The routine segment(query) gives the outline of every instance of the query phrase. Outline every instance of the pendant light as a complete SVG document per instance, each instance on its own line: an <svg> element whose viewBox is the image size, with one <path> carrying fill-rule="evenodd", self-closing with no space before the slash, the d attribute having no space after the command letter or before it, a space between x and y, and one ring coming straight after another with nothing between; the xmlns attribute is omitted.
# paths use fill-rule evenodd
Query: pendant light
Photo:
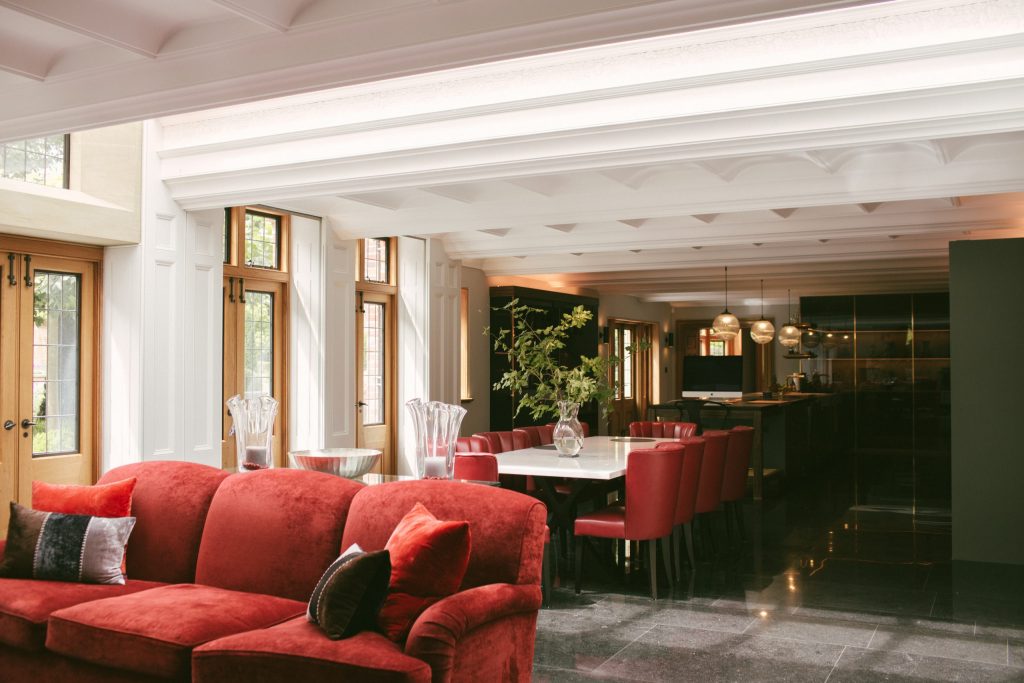
<svg viewBox="0 0 1024 683"><path fill-rule="evenodd" d="M740 323L736 316L730 313L728 309L728 268L725 266L725 310L714 319L712 326L713 331L717 338L727 341L731 340L737 336L740 330Z"/></svg>
<svg viewBox="0 0 1024 683"><path fill-rule="evenodd" d="M791 303L790 290L787 290L787 306L789 314L789 322L779 330L779 343L785 347L791 349L799 345L801 337L801 333L794 323L791 311Z"/></svg>
<svg viewBox="0 0 1024 683"><path fill-rule="evenodd" d="M750 336L754 342L761 345L769 343L773 340L775 332L774 324L766 319L763 312L764 295L763 278L761 281L761 314L760 319L751 325Z"/></svg>

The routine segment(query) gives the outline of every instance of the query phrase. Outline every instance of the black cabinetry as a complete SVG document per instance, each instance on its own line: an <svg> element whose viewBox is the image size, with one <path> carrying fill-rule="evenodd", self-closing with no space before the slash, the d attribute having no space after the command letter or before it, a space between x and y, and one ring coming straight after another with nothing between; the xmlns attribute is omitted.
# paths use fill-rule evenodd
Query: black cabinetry
<svg viewBox="0 0 1024 683"><path fill-rule="evenodd" d="M491 311L490 324L492 330L514 329L514 322L508 313L500 309L513 299L518 299L519 303L543 310L533 317L533 325L540 326L556 323L564 314L572 311L577 305L581 305L591 312L593 317L582 329L571 330L562 353L561 362L571 367L578 364L580 356L596 356L598 352L598 299L594 298L520 287L491 287L490 292ZM515 417L515 411L518 400L507 391L491 391L490 425L492 430L507 430L517 427L557 421L557 416L534 421L526 411ZM509 367L508 355L496 352L491 345L491 384L495 384ZM579 419L590 424L592 433L597 433L598 423L598 409L595 402L580 407Z"/></svg>

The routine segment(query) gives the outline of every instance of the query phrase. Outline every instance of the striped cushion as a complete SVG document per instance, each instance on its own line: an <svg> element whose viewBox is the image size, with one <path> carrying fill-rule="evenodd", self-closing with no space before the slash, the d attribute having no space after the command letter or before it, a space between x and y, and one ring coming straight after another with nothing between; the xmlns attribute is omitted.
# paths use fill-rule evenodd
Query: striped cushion
<svg viewBox="0 0 1024 683"><path fill-rule="evenodd" d="M0 564L0 577L108 584L125 584L125 579L121 567L125 546L136 521L134 517L106 518L80 515L35 511L12 502L8 535L3 560Z"/></svg>

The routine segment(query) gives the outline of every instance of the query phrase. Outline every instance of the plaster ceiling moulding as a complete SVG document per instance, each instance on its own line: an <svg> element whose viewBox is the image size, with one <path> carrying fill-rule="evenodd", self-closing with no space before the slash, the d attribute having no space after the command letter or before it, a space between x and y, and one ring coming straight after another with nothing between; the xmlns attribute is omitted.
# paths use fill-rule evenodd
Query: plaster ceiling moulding
<svg viewBox="0 0 1024 683"><path fill-rule="evenodd" d="M623 224L635 229L639 229L641 227L645 224L649 222L650 219L646 218L642 218L638 219L621 219L617 221L622 224Z"/></svg>
<svg viewBox="0 0 1024 683"><path fill-rule="evenodd" d="M460 186L422 186L417 189L428 194L444 198L462 204L472 204L478 199L479 193L471 186L464 185Z"/></svg>
<svg viewBox="0 0 1024 683"><path fill-rule="evenodd" d="M386 192L377 192L373 193L335 195L340 199L370 206L389 211L398 211L405 203L405 199L396 193Z"/></svg>
<svg viewBox="0 0 1024 683"><path fill-rule="evenodd" d="M771 212L783 219L787 219L797 211L797 208L782 208L780 209L771 209Z"/></svg>
<svg viewBox="0 0 1024 683"><path fill-rule="evenodd" d="M567 223L565 224L546 224L545 227L561 232L566 233L570 233L576 228L578 224L574 223Z"/></svg>
<svg viewBox="0 0 1024 683"><path fill-rule="evenodd" d="M510 228L503 228L499 229L483 229L478 231L478 232L501 238L509 234L511 230ZM525 258L523 257L516 257L519 258Z"/></svg>
<svg viewBox="0 0 1024 683"><path fill-rule="evenodd" d="M708 214L700 214L692 215L691 217L696 219L701 222L706 224L710 224L715 221L720 214L718 213L710 213Z"/></svg>
<svg viewBox="0 0 1024 683"><path fill-rule="evenodd" d="M507 178L500 181L527 191L533 194L545 197L554 197L565 183L550 177L522 177L520 178Z"/></svg>
<svg viewBox="0 0 1024 683"><path fill-rule="evenodd" d="M235 14L255 23L279 32L286 32L292 27L299 14L310 5L316 3L309 0L208 0Z"/></svg>
<svg viewBox="0 0 1024 683"><path fill-rule="evenodd" d="M948 197L947 200L950 206L954 208L959 208L963 206L963 202L961 197Z"/></svg>
<svg viewBox="0 0 1024 683"><path fill-rule="evenodd" d="M874 213L874 211L880 207L884 202L869 202L867 203L859 203L857 206L863 213L868 214Z"/></svg>

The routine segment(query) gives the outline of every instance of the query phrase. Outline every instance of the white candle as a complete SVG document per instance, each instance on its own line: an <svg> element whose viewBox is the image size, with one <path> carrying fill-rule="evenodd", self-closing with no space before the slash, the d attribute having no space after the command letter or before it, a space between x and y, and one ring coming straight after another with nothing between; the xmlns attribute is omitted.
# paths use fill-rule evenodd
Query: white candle
<svg viewBox="0 0 1024 683"><path fill-rule="evenodd" d="M446 457L429 456L425 458L424 478L431 479L447 479Z"/></svg>
<svg viewBox="0 0 1024 683"><path fill-rule="evenodd" d="M263 446L246 446L244 459L242 467L249 470L261 469L265 469L269 467L268 454L268 449Z"/></svg>

